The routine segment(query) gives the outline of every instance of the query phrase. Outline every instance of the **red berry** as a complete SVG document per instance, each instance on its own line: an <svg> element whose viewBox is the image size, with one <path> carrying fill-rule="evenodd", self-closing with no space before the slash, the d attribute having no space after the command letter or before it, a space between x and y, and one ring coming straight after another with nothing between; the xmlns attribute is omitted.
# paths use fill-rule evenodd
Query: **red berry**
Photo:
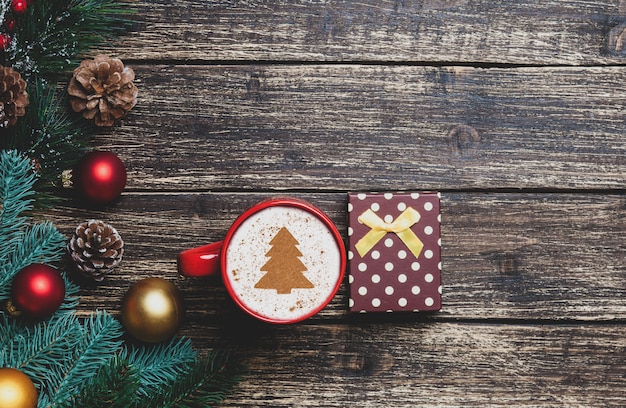
<svg viewBox="0 0 626 408"><path fill-rule="evenodd" d="M7 34L3 33L1 34L0 35L0 49L2 50L6 50L9 46L12 40L12 38Z"/></svg>
<svg viewBox="0 0 626 408"><path fill-rule="evenodd" d="M10 33L14 32L16 26L16 22L14 18L8 17L4 22L4 26L6 30Z"/></svg>
<svg viewBox="0 0 626 408"><path fill-rule="evenodd" d="M25 13L27 9L28 5L27 1L25 0L13 0L11 6L12 9L14 13L20 15Z"/></svg>

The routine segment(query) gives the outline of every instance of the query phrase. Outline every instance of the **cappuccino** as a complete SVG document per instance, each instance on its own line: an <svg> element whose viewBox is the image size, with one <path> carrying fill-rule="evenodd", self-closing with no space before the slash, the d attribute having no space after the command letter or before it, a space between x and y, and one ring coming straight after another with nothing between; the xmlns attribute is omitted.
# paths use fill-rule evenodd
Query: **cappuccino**
<svg viewBox="0 0 626 408"><path fill-rule="evenodd" d="M331 222L302 207L281 204L266 207L248 216L236 228L225 244L223 277L230 292L236 302L249 313L263 320L281 323L296 322L313 315L323 308L334 295L342 275L342 244Z"/></svg>

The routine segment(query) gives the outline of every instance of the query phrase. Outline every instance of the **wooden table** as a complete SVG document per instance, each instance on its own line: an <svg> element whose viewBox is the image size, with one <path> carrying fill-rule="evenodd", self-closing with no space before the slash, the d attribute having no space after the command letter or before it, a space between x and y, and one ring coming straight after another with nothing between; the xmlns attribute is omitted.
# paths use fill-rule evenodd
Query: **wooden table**
<svg viewBox="0 0 626 408"><path fill-rule="evenodd" d="M132 282L154 275L173 280L183 292L188 310L181 334L190 337L199 350L233 344L246 355L250 372L223 406L318 407L537 406L626 407L626 66L626 1L428 0L414 1L314 2L139 0L134 31L104 51L120 58L136 71L139 102L122 125L96 136L95 147L116 152L129 168L129 184L119 203L98 210L65 205L45 213L68 236L78 223L94 217L114 224L127 242L123 265L102 284L83 287L81 312L105 308L117 314L122 296ZM413 191L440 190L442 203L443 309L438 313L355 318L347 313L347 278L331 305L305 323L275 327L245 317L215 282L179 277L175 265L179 250L223 239L233 220L253 203L280 194L308 200L327 212L345 237L347 191Z"/></svg>

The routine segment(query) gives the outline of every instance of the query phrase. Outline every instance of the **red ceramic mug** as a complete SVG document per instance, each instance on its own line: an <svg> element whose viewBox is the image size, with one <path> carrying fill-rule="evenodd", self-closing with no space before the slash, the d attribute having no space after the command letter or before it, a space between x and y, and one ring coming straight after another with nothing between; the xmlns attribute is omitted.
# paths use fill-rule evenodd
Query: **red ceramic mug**
<svg viewBox="0 0 626 408"><path fill-rule="evenodd" d="M178 257L178 270L182 275L193 277L221 274L224 284L233 300L246 312L263 321L282 324L299 322L312 316L325 307L335 295L343 279L346 262L344 243L336 227L326 214L308 202L291 198L277 198L261 202L244 212L234 223L227 233L224 241L182 251Z"/></svg>

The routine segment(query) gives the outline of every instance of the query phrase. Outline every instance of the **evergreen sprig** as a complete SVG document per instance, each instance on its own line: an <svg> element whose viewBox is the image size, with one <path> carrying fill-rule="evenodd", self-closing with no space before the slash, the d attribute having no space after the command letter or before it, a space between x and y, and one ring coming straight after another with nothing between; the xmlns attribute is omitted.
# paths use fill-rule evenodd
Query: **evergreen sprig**
<svg viewBox="0 0 626 408"><path fill-rule="evenodd" d="M132 23L125 16L134 11L128 2L116 0L37 0L27 8L27 12L17 19L14 40L6 51L5 60L25 77L28 82L33 75L55 76L68 70L77 65L79 55L112 39L129 28Z"/></svg>
<svg viewBox="0 0 626 408"><path fill-rule="evenodd" d="M42 322L30 327L23 324L7 322L7 317L3 315L1 322L3 328L2 333L0 357L0 367L13 367L22 371L40 385L39 407L53 407L67 399L88 379L92 377L102 366L108 363L112 353L119 349L120 344L121 326L113 317L106 313L100 312L81 322L74 313L59 313L46 322Z"/></svg>
<svg viewBox="0 0 626 408"><path fill-rule="evenodd" d="M151 365L150 356L144 361L138 360L130 361L122 357L122 353L100 369L98 373L69 399L55 406L57 408L76 408L88 406L98 408L203 408L212 407L224 400L239 380L244 367L238 357L231 351L213 351L204 357L194 359L187 367L179 366L169 381L160 385L149 395L145 395L142 383L142 376ZM148 355L141 353L135 357L145 357ZM160 352L167 348L159 348Z"/></svg>
<svg viewBox="0 0 626 408"><path fill-rule="evenodd" d="M3 348L0 354L0 366L14 367L21 370L32 378L36 378L45 385L43 389L49 388L49 385L54 384L58 378L66 363L71 360L73 352L80 340L82 333L82 328L75 314L65 313L52 318L45 324L38 324L31 327L18 324L7 324L5 316L3 324L7 329L2 344Z"/></svg>
<svg viewBox="0 0 626 408"><path fill-rule="evenodd" d="M120 354L120 358L124 359L130 367L136 368L138 372L140 384L138 391L139 396L143 397L147 397L156 393L166 384L175 381L181 371L187 371L194 363L197 358L197 353L193 349L190 341L184 337L179 339L174 339L169 342L155 345L139 347L133 346L124 349Z"/></svg>
<svg viewBox="0 0 626 408"><path fill-rule="evenodd" d="M189 372L180 376L158 394L153 394L151 398L142 403L140 407L163 408L191 408L212 407L225 399L232 388L239 380L243 368L240 362L227 351L215 351L201 359L196 361Z"/></svg>
<svg viewBox="0 0 626 408"><path fill-rule="evenodd" d="M37 204L49 204L54 202L56 197L50 192L58 183L60 174L71 167L86 152L90 135L94 134L95 126L69 111L68 106L67 96L64 90L60 90L56 83L51 83L41 78L34 77L29 84L29 95L31 102L26 111L26 115L17 122L15 126L4 130L0 134L0 146L17 150L23 152L29 156L35 165L39 176L35 188L37 192Z"/></svg>
<svg viewBox="0 0 626 408"><path fill-rule="evenodd" d="M32 189L36 180L35 174L31 171L32 167L28 160L24 160L24 157L16 152L8 151L3 151L0 156L0 255L3 257L10 255L15 248L17 243L21 237L23 229L26 224L26 218L19 215L31 209L34 196L34 192Z"/></svg>
<svg viewBox="0 0 626 408"><path fill-rule="evenodd" d="M65 238L51 223L47 222L32 225L28 225L28 218L23 214L33 209L33 187L37 179L29 159L15 151L0 151L0 302L6 302L10 295L10 284L14 276L23 268L33 263L54 263L61 258ZM66 300L60 309L66 310L75 306L78 287L68 282L66 278Z"/></svg>
<svg viewBox="0 0 626 408"><path fill-rule="evenodd" d="M56 408L70 408L79 407L102 408L131 408L136 404L139 387L139 377L138 370L129 366L124 360L114 357L106 365L102 367L89 383L82 387L73 395L68 399L58 404Z"/></svg>
<svg viewBox="0 0 626 408"><path fill-rule="evenodd" d="M4 311L0 311L0 367L14 367L29 375L39 390L39 408L72 408L97 407L120 408L203 407L210 406L224 399L241 375L241 363L228 351L216 351L201 359L187 338L174 339L167 343L149 346L123 346L121 324L111 315L103 311L92 313L88 318L79 318L75 311L78 288L64 277L66 284L66 298L61 308L48 320L39 322L9 318ZM53 262L58 260L63 250L65 240L51 223L30 224L24 213L32 209L32 188L37 178L29 159L15 151L0 151L0 251L0 304L8 299L13 276L23 267L35 262Z"/></svg>
<svg viewBox="0 0 626 408"><path fill-rule="evenodd" d="M121 345L120 337L122 333L121 324L109 314L104 312L98 312L85 319L82 326L83 337L73 349L72 357L54 379L58 381L56 387L52 386L48 390L50 397L50 406L55 406L67 399L80 387L84 384L86 378L89 378L111 359L111 351L118 350Z"/></svg>
<svg viewBox="0 0 626 408"><path fill-rule="evenodd" d="M9 47L0 53L0 64L14 68L26 80L30 103L26 110L26 116L19 119L15 126L0 129L0 149L15 149L26 154L37 163L40 178L36 188L39 193L36 197L38 204L47 205L52 204L58 196L51 187L54 182L58 182L61 172L72 168L75 162L84 155L89 137L95 133L96 127L69 110L64 84L70 77L70 71L77 67L84 54L95 47L105 44L128 30L134 23L127 17L136 11L130 2L122 0L38 0L29 5L25 14L17 17L15 33ZM11 0L0 0L0 24L4 21L10 8Z"/></svg>

